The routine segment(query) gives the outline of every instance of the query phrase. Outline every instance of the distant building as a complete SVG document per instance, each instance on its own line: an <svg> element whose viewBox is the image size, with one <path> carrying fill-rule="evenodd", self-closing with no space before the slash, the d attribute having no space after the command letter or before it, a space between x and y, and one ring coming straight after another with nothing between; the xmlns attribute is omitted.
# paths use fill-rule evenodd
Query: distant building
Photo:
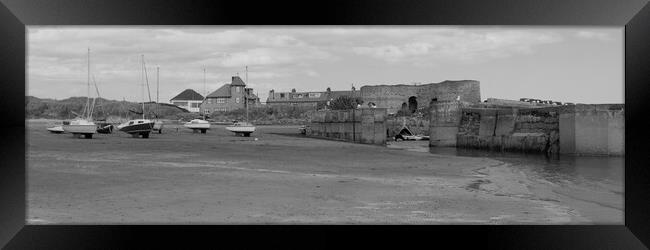
<svg viewBox="0 0 650 250"><path fill-rule="evenodd" d="M320 105L327 105L327 102L335 99L341 96L360 97L362 94L353 87L351 91L333 91L329 88L325 91L320 91L298 92L294 89L290 92L276 92L270 89L266 104L272 107L287 106L307 107L316 109Z"/></svg>
<svg viewBox="0 0 650 250"><path fill-rule="evenodd" d="M402 110L407 110L414 112L419 108L430 106L432 102L441 101L462 101L474 103L480 102L480 82L472 80L461 80L459 81L445 81L438 83L416 84L380 85L364 85L358 91L354 87L349 91L330 91L329 87L325 92L296 92L295 89L290 92L280 92L270 91L267 101L267 105L272 106L289 106L312 107L317 108L338 97L344 95L352 97L360 97L363 103L360 107L367 108L386 108L388 113L392 114Z"/></svg>
<svg viewBox="0 0 650 250"><path fill-rule="evenodd" d="M215 112L225 112L245 108L246 100L248 100L249 107L252 107L260 105L259 97L253 94L253 88L246 88L245 82L238 76L233 76L230 84L225 84L221 87L213 92L207 95L201 106L201 113L208 114Z"/></svg>
<svg viewBox="0 0 650 250"><path fill-rule="evenodd" d="M419 108L428 107L434 102L443 101L461 101L473 103L478 103L481 101L480 96L480 82L472 80L463 80L453 81L447 80L439 83L413 84L381 85L365 85L360 88L362 98L366 105L371 104L378 108L386 108L389 114L395 113L401 110L406 110L413 112Z"/></svg>
<svg viewBox="0 0 650 250"><path fill-rule="evenodd" d="M200 108L199 107L203 101L204 97L202 95L191 89L187 89L182 92L170 100L170 103L174 105L185 109L191 112L199 112Z"/></svg>

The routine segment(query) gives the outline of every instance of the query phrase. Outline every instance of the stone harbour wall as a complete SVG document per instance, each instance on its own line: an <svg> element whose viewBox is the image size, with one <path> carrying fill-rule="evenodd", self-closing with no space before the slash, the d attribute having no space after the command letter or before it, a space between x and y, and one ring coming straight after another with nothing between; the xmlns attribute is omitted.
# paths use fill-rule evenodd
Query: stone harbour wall
<svg viewBox="0 0 650 250"><path fill-rule="evenodd" d="M504 151L548 154L601 155L624 156L625 121L623 104L585 104L531 108L491 106L487 108L483 106L458 102L440 102L433 104L431 109L430 132L431 137L430 146L447 146ZM455 138L450 138L450 134L454 134Z"/></svg>
<svg viewBox="0 0 650 250"><path fill-rule="evenodd" d="M443 147L456 146L457 135L461 127L461 119L462 117L461 112L463 108L468 107L472 103L460 101L439 101L432 104L430 108L431 115L430 116L430 138L429 145L433 147L438 146Z"/></svg>
<svg viewBox="0 0 650 250"><path fill-rule="evenodd" d="M531 153L554 154L559 154L558 112L558 108L542 108L526 109L504 108L499 109L467 108L461 111L461 121L459 133L457 135L457 147L466 148L488 149L490 150Z"/></svg>
<svg viewBox="0 0 650 250"><path fill-rule="evenodd" d="M625 154L625 125L624 104L609 104L587 105L579 104L561 108L559 117L560 147L560 153L582 155L609 155L620 156Z"/></svg>
<svg viewBox="0 0 650 250"><path fill-rule="evenodd" d="M306 136L325 138L368 144L386 145L386 109L372 108L365 109L345 110L336 111L330 110L322 111L318 111L314 114L311 122L306 132Z"/></svg>

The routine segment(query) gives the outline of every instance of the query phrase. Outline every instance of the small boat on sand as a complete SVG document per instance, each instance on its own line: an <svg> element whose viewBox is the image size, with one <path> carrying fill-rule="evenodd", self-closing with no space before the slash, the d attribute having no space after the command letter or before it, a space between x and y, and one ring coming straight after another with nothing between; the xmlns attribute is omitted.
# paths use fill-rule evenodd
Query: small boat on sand
<svg viewBox="0 0 650 250"><path fill-rule="evenodd" d="M395 141L402 140L417 140L415 141L424 140L429 140L430 138L429 136L423 135L417 135L412 132L405 124L404 120L402 128L397 135L393 136Z"/></svg>
<svg viewBox="0 0 650 250"><path fill-rule="evenodd" d="M206 120L206 117L204 113L202 119L198 119L200 118L190 120L189 122L185 122L183 126L187 128L192 129L194 133L195 133L199 131L204 134L206 133L209 128L210 130L210 122ZM206 70L204 67L203 72L204 91L205 93L206 80L205 76L206 74Z"/></svg>
<svg viewBox="0 0 650 250"><path fill-rule="evenodd" d="M255 132L255 126L248 122L242 122L236 121L231 125L226 127L226 129L230 131L235 133L237 135L246 136L244 137L249 137L251 133Z"/></svg>
<svg viewBox="0 0 650 250"><path fill-rule="evenodd" d="M101 122L97 123L97 132L100 133L104 134L108 134L112 133L113 129L114 129L114 125L110 123L104 122Z"/></svg>
<svg viewBox="0 0 650 250"><path fill-rule="evenodd" d="M56 125L58 126L54 126L46 128L46 129L52 133L57 133L55 134L64 133L64 131L62 125Z"/></svg>
<svg viewBox="0 0 650 250"><path fill-rule="evenodd" d="M97 126L92 120L88 119L83 119L79 118L71 121L66 121L62 127L65 132L71 133L79 138L82 134L86 139L91 139L92 135L96 133Z"/></svg>
<svg viewBox="0 0 650 250"><path fill-rule="evenodd" d="M203 133L206 133L207 130L210 129L210 125L209 121L201 119L193 119L188 122L184 123L184 127L191 129L195 132L201 131L199 132Z"/></svg>

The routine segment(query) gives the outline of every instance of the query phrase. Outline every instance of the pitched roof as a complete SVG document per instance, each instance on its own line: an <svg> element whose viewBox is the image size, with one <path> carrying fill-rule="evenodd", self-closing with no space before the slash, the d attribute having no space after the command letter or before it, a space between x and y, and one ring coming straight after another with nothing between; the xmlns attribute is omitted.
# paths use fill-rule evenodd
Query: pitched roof
<svg viewBox="0 0 650 250"><path fill-rule="evenodd" d="M230 89L230 85L232 84L224 84L223 86L211 93L206 97L231 97Z"/></svg>
<svg viewBox="0 0 650 250"><path fill-rule="evenodd" d="M246 85L242 79L238 76L232 76L232 80L231 85L236 86L244 86Z"/></svg>
<svg viewBox="0 0 650 250"><path fill-rule="evenodd" d="M187 89L185 90L176 96L171 99L172 100L203 100L204 98L202 95L191 89Z"/></svg>

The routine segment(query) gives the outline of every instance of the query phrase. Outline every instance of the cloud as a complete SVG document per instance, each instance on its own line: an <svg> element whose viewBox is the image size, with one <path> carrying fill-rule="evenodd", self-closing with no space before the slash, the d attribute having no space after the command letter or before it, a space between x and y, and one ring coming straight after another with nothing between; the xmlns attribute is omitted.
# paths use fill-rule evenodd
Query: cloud
<svg viewBox="0 0 650 250"><path fill-rule="evenodd" d="M238 73L243 77L245 65L249 67L249 77L256 91L268 88L283 88L324 89L324 85L335 87L349 85L348 81L389 81L390 74L400 75L415 68L410 66L444 69L459 63L467 65L507 58L516 61L516 57L534 54L547 45L560 43L565 40L589 42L581 39L619 39L602 29L519 29L496 27L413 26L407 27L397 26L307 27L252 28L240 27L138 27L134 26L118 27L28 26L28 70L29 84L27 92L38 96L64 98L70 95L85 95L87 48L91 48L91 70L100 82L102 96L117 99L139 100L141 57L144 53L151 82L155 77L155 67L160 65L160 87L161 99L170 98L187 88L203 89L203 67L207 68L207 88L209 92L230 81L230 77ZM410 71L409 73L427 74L433 71Z"/></svg>
<svg viewBox="0 0 650 250"><path fill-rule="evenodd" d="M529 54L534 53L534 48L541 45L559 42L563 39L558 35L548 32L514 31L501 30L473 32L459 30L442 32L434 34L428 34L412 37L400 44L387 44L375 46L364 46L351 48L354 53L371 57L393 63L398 62L411 62L416 65L424 63L455 61L467 63L481 62L491 59L504 58L519 54Z"/></svg>
<svg viewBox="0 0 650 250"><path fill-rule="evenodd" d="M409 57L416 56L424 55L428 54L430 49L434 47L434 45L428 43L419 42L415 43L409 43L401 46L391 45L386 45L374 47L356 47L352 49L355 53L362 55L367 55L376 58L382 59L391 62L395 62L400 61Z"/></svg>

